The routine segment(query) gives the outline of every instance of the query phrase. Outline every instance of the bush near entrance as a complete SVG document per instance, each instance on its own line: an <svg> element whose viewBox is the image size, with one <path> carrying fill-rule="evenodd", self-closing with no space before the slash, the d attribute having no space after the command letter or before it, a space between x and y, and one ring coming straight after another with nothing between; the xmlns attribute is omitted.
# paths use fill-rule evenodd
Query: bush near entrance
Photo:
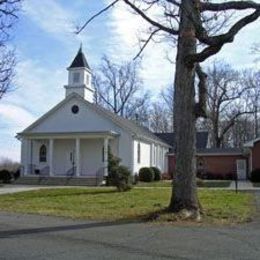
<svg viewBox="0 0 260 260"><path fill-rule="evenodd" d="M251 181L254 182L260 182L260 169L256 169L252 171L251 174Z"/></svg>
<svg viewBox="0 0 260 260"><path fill-rule="evenodd" d="M152 171L153 169L154 175L154 181L160 181L161 179L161 173L160 169L159 169L156 167L151 167Z"/></svg>
<svg viewBox="0 0 260 260"><path fill-rule="evenodd" d="M154 181L154 177L155 175L153 169L149 167L144 167L140 169L139 172L139 180L145 182L150 182Z"/></svg>

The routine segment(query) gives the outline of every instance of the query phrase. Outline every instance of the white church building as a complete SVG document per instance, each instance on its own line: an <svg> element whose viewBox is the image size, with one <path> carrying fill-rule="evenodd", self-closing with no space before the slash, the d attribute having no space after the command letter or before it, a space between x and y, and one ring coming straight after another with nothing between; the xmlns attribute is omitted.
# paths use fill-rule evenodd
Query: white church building
<svg viewBox="0 0 260 260"><path fill-rule="evenodd" d="M167 171L167 154L169 150L169 145L145 128L139 125L134 122L121 117L113 113L94 103L94 89L92 85L92 76L90 68L81 47L71 65L67 68L68 72L68 83L65 87L65 98L48 112L41 117L31 125L17 135L18 138L21 142L21 155L22 175L33 177L45 176L52 177L91 178L107 176L108 172L108 153L109 147L113 154L121 159L121 164L127 166L133 174L137 174L141 167L157 166L163 173Z"/></svg>

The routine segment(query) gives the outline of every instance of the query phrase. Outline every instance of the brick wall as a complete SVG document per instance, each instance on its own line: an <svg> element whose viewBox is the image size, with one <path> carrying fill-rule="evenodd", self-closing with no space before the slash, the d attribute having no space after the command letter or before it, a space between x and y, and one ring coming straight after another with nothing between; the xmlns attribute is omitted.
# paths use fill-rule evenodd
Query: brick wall
<svg viewBox="0 0 260 260"><path fill-rule="evenodd" d="M252 167L253 171L255 169L260 169L260 140L258 143L257 141L252 149Z"/></svg>
<svg viewBox="0 0 260 260"><path fill-rule="evenodd" d="M246 159L246 157L239 155L200 155L202 156L197 156L197 166L198 170L203 170L204 172L208 172L214 174L225 175L232 174L236 173L236 160L241 159ZM169 162L168 166L169 174L170 174L174 173L175 169L176 162L175 155L171 154L168 158L169 158ZM260 141L259 143L259 156L260 154ZM260 160L258 161L259 165L259 169L260 167Z"/></svg>
<svg viewBox="0 0 260 260"><path fill-rule="evenodd" d="M231 174L235 174L236 172L236 161L240 159L246 159L244 156L240 155L204 155L202 156L198 156L198 169L200 168L199 163L202 162L204 171L214 174L226 175Z"/></svg>

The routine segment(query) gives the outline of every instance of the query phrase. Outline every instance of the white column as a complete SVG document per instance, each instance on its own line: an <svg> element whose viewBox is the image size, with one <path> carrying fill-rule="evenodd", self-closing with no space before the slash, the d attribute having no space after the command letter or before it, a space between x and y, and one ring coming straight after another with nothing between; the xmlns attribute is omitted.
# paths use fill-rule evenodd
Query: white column
<svg viewBox="0 0 260 260"><path fill-rule="evenodd" d="M150 146L150 167L154 166L153 165L153 154L154 150L154 146L153 142Z"/></svg>
<svg viewBox="0 0 260 260"><path fill-rule="evenodd" d="M22 142L21 160L23 167L24 165L23 174L24 176L29 174L29 163L30 151L30 147L29 140L27 139L23 139Z"/></svg>
<svg viewBox="0 0 260 260"><path fill-rule="evenodd" d="M104 140L104 175L105 177L108 176L108 143L109 139L106 137Z"/></svg>
<svg viewBox="0 0 260 260"><path fill-rule="evenodd" d="M53 139L49 139L49 175L52 176L54 175L53 170L53 149L54 141Z"/></svg>
<svg viewBox="0 0 260 260"><path fill-rule="evenodd" d="M80 167L81 169L80 165L81 167L80 152L80 138L76 138L76 176L79 177L80 175L81 170Z"/></svg>

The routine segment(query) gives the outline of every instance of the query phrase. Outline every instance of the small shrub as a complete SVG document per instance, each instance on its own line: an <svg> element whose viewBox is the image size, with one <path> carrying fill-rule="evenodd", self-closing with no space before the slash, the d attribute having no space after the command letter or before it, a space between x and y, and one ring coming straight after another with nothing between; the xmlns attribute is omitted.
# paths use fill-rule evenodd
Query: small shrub
<svg viewBox="0 0 260 260"><path fill-rule="evenodd" d="M13 176L15 180L19 178L20 176L20 169L17 169L16 173L15 171L13 175Z"/></svg>
<svg viewBox="0 0 260 260"><path fill-rule="evenodd" d="M260 169L254 169L251 173L251 181L254 182L260 182Z"/></svg>
<svg viewBox="0 0 260 260"><path fill-rule="evenodd" d="M110 185L115 186L117 187L118 191L120 191L121 192L130 190L132 188L131 183L131 173L127 167L121 165L116 168L113 168L113 171L110 172L108 177Z"/></svg>
<svg viewBox="0 0 260 260"><path fill-rule="evenodd" d="M159 169L156 167L151 167L152 171L153 169L154 175L154 181L160 181L161 179L161 173L160 169Z"/></svg>
<svg viewBox="0 0 260 260"><path fill-rule="evenodd" d="M133 177L133 183L134 185L138 184L139 180L139 178L138 174L135 174Z"/></svg>
<svg viewBox="0 0 260 260"><path fill-rule="evenodd" d="M131 184L132 182L131 173L127 167L120 165L119 164L121 160L121 159L113 155L109 149L108 158L108 170L107 185L110 186L116 186L119 192L131 190L130 189L132 188Z"/></svg>
<svg viewBox="0 0 260 260"><path fill-rule="evenodd" d="M154 172L152 168L146 167L144 167L140 169L139 172L139 180L145 182L152 182L154 179Z"/></svg>
<svg viewBox="0 0 260 260"><path fill-rule="evenodd" d="M11 183L11 182L13 178L13 174L7 170L4 169L0 171L0 180L4 183Z"/></svg>

